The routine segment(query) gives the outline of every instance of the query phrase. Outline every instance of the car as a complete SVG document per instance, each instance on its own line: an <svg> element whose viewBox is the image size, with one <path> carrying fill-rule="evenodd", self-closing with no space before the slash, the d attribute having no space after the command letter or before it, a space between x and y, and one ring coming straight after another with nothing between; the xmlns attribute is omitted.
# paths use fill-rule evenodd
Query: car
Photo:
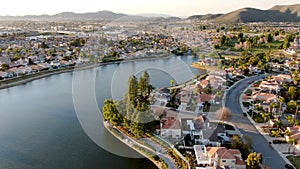
<svg viewBox="0 0 300 169"><path fill-rule="evenodd" d="M285 164L285 168L288 169L294 169L294 167L293 166L289 164Z"/></svg>

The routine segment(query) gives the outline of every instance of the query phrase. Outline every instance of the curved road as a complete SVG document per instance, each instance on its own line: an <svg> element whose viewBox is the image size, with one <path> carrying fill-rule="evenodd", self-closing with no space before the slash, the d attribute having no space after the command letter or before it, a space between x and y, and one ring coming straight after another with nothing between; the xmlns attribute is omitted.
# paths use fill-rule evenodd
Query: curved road
<svg viewBox="0 0 300 169"><path fill-rule="evenodd" d="M234 124L236 125L236 126L245 137L251 138L252 142L252 146L254 150L255 151L263 154L263 164L269 166L273 169L284 169L286 163L282 157L271 147L266 139L260 134L247 117L243 116L243 111L240 105L240 101L239 101L241 93L249 86L249 82L261 79L265 77L264 75L259 75L261 76L257 76L245 79L240 81L235 85L227 91L226 97L225 106L231 109L233 113L233 117L230 121Z"/></svg>

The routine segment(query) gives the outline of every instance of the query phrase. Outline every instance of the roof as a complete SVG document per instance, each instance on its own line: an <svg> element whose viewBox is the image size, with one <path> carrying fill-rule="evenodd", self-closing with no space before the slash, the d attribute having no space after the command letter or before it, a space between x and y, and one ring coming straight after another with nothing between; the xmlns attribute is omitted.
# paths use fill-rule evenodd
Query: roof
<svg viewBox="0 0 300 169"><path fill-rule="evenodd" d="M298 132L294 134L289 137L297 140L300 140L300 132Z"/></svg>
<svg viewBox="0 0 300 169"><path fill-rule="evenodd" d="M207 155L212 158L213 156L214 158L216 154L217 154L219 158L224 159L235 159L240 157L241 155L240 151L237 149L228 149L224 147L208 147L206 148L207 152Z"/></svg>
<svg viewBox="0 0 300 169"><path fill-rule="evenodd" d="M236 161L236 165L247 165L245 163L241 158L235 157Z"/></svg>
<svg viewBox="0 0 300 169"><path fill-rule="evenodd" d="M256 100L265 101L269 101L273 99L276 99L278 97L274 94L264 93L260 93L256 95L255 98Z"/></svg>
<svg viewBox="0 0 300 169"><path fill-rule="evenodd" d="M235 159L235 157L230 151L225 148L221 148L217 150L217 153L220 159Z"/></svg>
<svg viewBox="0 0 300 169"><path fill-rule="evenodd" d="M287 127L287 129L291 132L300 132L300 126L295 126L291 127Z"/></svg>
<svg viewBox="0 0 300 169"><path fill-rule="evenodd" d="M162 127L160 128L165 129L181 129L180 121L176 119L173 117L168 117L167 119L162 121Z"/></svg>
<svg viewBox="0 0 300 169"><path fill-rule="evenodd" d="M200 83L201 86L205 88L206 87L208 86L209 82L208 80L202 80Z"/></svg>
<svg viewBox="0 0 300 169"><path fill-rule="evenodd" d="M202 103L207 102L208 102L215 99L215 95L201 94L199 95L199 99Z"/></svg>

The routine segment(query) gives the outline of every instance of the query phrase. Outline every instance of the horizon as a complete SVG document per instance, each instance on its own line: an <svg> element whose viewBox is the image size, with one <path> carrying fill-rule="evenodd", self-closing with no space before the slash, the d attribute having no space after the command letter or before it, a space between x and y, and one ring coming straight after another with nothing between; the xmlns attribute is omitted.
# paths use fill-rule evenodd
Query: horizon
<svg viewBox="0 0 300 169"><path fill-rule="evenodd" d="M85 13L91 12L108 11L116 13L121 13L131 15L157 14L181 17L187 17L193 15L218 14L223 14L242 8L255 8L263 10L269 9L276 5L288 5L299 4L299 0L265 0L262 2L258 0L254 0L250 2L243 0L229 0L225 1L212 0L208 3L200 0L188 0L189 2L178 0L172 1L172 5L166 0L144 0L143 2L136 0L129 0L125 1L117 0L111 0L108 2L95 2L95 0L86 0L84 4L74 3L69 0L64 1L54 0L45 0L43 4L40 3L34 0L15 0L2 2L2 6L6 8L0 10L0 16L14 16L37 15L52 15L64 12ZM46 3L48 5L42 5ZM14 4L20 4L17 6ZM160 8L157 8L158 4Z"/></svg>

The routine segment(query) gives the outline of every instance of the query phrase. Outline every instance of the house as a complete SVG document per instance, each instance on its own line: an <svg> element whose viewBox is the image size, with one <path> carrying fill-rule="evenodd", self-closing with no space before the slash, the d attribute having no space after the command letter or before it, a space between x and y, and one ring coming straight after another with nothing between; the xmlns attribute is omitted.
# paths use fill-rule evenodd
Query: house
<svg viewBox="0 0 300 169"><path fill-rule="evenodd" d="M183 103L189 104L191 101L191 97L192 95L190 91L182 90L180 93L180 102Z"/></svg>
<svg viewBox="0 0 300 169"><path fill-rule="evenodd" d="M168 117L166 118L161 120L161 133L160 133L162 137L169 137L177 139L181 138L182 134L180 133L182 133L181 129L181 125L180 121L176 119L173 117Z"/></svg>
<svg viewBox="0 0 300 169"><path fill-rule="evenodd" d="M295 126L293 127L287 127L287 129L291 134L290 136L286 136L286 140L289 141L290 139L294 139L297 140L297 144L295 144L295 146L299 151L300 149L300 126Z"/></svg>
<svg viewBox="0 0 300 169"><path fill-rule="evenodd" d="M260 89L264 90L268 90L272 91L270 90L275 90L277 92L279 91L281 87L280 88L280 84L274 79L270 79L272 80L263 80L259 86ZM278 80L280 79L278 78L277 78Z"/></svg>
<svg viewBox="0 0 300 169"><path fill-rule="evenodd" d="M257 101L270 102L276 100L277 100L277 96L275 94L265 93L258 93L254 95L253 94L253 99Z"/></svg>
<svg viewBox="0 0 300 169"><path fill-rule="evenodd" d="M209 86L209 81L207 80L201 80L200 85L202 88L205 88Z"/></svg>
<svg viewBox="0 0 300 169"><path fill-rule="evenodd" d="M217 88L221 86L222 84L226 82L226 81L227 80L222 77L218 75L210 75L206 77L206 79L209 83L210 87Z"/></svg>
<svg viewBox="0 0 300 169"><path fill-rule="evenodd" d="M0 72L0 77L3 78L7 78L8 76L7 72L1 71Z"/></svg>
<svg viewBox="0 0 300 169"><path fill-rule="evenodd" d="M200 94L199 97L199 101L202 103L207 103L214 104L215 102L215 95L204 94Z"/></svg>
<svg viewBox="0 0 300 169"><path fill-rule="evenodd" d="M276 76L273 76L273 77L277 83L281 85L285 82L289 83L292 82L292 78L291 75L287 74L280 74Z"/></svg>
<svg viewBox="0 0 300 169"><path fill-rule="evenodd" d="M241 153L238 149L228 149L224 147L206 147L203 145L195 145L194 148L195 153L198 166L199 165L205 165L217 167L226 167L240 169L246 169L246 165L242 158Z"/></svg>

